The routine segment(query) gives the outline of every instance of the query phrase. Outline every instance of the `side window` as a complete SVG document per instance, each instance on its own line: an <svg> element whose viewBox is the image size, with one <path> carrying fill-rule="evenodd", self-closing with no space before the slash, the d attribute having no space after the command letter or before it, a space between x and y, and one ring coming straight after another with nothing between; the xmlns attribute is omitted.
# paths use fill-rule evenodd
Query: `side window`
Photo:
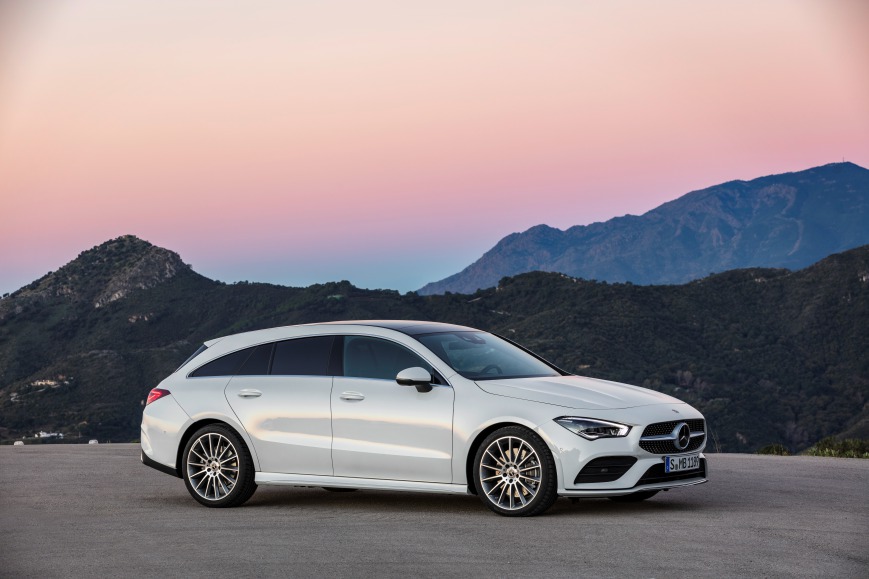
<svg viewBox="0 0 869 579"><path fill-rule="evenodd" d="M322 336L320 337L300 338L277 342L275 348L271 370L271 375L329 375L329 364L334 336Z"/></svg>
<svg viewBox="0 0 869 579"><path fill-rule="evenodd" d="M252 353L236 373L236 375L267 375L269 372L269 366L271 359L272 352L274 344L270 343L257 346Z"/></svg>
<svg viewBox="0 0 869 579"><path fill-rule="evenodd" d="M344 341L343 363L345 376L354 377L393 380L400 371L412 367L422 367L432 372L432 367L416 354L403 346L383 339L355 336L345 336Z"/></svg>
<svg viewBox="0 0 869 579"><path fill-rule="evenodd" d="M243 365L255 348L247 348L226 355L216 359L200 367L190 374L191 377L201 377L232 376Z"/></svg>

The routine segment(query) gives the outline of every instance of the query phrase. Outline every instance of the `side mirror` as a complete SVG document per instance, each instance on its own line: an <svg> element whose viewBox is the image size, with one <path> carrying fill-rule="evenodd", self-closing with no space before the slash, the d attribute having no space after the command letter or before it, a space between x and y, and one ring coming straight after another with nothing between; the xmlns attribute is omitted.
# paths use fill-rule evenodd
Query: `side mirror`
<svg viewBox="0 0 869 579"><path fill-rule="evenodd" d="M432 390L432 376L430 372L420 367L412 367L400 371L396 377L396 381L399 385L406 386L415 386L418 392L428 392Z"/></svg>

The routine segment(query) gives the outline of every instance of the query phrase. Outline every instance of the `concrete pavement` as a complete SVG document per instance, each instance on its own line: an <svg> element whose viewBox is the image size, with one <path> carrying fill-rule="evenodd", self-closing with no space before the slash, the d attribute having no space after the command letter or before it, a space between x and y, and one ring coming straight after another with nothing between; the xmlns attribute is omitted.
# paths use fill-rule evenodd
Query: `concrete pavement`
<svg viewBox="0 0 869 579"><path fill-rule="evenodd" d="M869 460L708 454L712 480L708 484L662 493L641 504L618 504L605 499L560 500L542 517L512 520L494 515L474 497L388 492L331 493L318 489L262 487L243 508L205 509L189 496L182 481L141 465L137 444L0 446L0 577L317 577L321 576L436 577L746 577L753 576L868 577L869 569Z"/></svg>

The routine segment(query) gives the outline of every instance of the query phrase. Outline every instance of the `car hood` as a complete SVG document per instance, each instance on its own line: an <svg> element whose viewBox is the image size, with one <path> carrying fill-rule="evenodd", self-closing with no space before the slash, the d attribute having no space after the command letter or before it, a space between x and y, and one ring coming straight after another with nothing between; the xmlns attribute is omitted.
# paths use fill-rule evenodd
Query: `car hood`
<svg viewBox="0 0 869 579"><path fill-rule="evenodd" d="M577 376L565 376L561 377L497 379L493 380L482 380L475 382L482 390L490 394L579 409L617 409L660 404L682 404L683 402L670 396L648 389L609 381Z"/></svg>

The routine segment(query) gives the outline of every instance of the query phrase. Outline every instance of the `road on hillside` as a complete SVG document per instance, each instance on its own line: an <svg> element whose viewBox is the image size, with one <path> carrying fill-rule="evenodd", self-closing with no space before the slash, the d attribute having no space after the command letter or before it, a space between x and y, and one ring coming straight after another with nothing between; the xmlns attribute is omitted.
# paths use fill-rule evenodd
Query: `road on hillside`
<svg viewBox="0 0 869 579"><path fill-rule="evenodd" d="M640 504L618 504L601 498L572 503L561 498L544 517L510 520L490 513L475 497L368 491L335 494L318 489L261 487L245 507L221 510L201 507L187 493L182 481L140 465L137 445L0 446L0 577L310 577L314 576L441 577L620 577L755 576L868 577L869 569L869 460L710 454L711 483L669 492Z"/></svg>

